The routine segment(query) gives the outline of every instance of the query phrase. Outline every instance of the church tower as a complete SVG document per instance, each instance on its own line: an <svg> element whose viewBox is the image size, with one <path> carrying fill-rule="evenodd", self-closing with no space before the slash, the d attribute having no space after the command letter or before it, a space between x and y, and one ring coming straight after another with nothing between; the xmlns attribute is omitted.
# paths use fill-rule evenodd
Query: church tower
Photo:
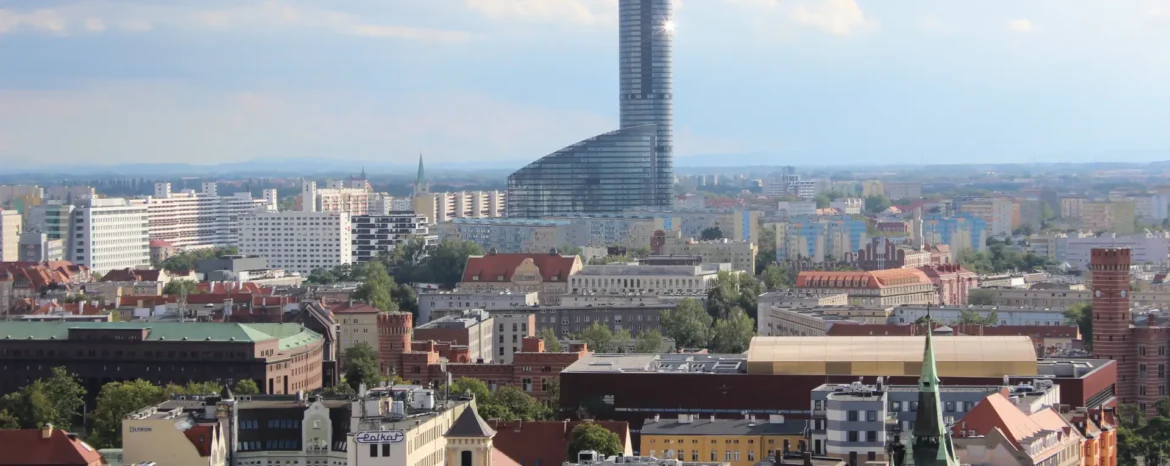
<svg viewBox="0 0 1170 466"><path fill-rule="evenodd" d="M429 188L426 180L423 162L422 154L420 154L419 159L417 173L413 191L414 197L429 194Z"/></svg>
<svg viewBox="0 0 1170 466"><path fill-rule="evenodd" d="M942 418L943 407L940 401L939 381L932 343L932 323L928 309L927 314L924 353L918 387L919 391L917 415L912 433L909 460L916 466L934 465L939 466L958 466L959 462L950 430Z"/></svg>
<svg viewBox="0 0 1170 466"><path fill-rule="evenodd" d="M496 433L478 414L473 407L468 406L463 411L444 436L447 442L446 447L446 466L492 466L493 444L492 440Z"/></svg>

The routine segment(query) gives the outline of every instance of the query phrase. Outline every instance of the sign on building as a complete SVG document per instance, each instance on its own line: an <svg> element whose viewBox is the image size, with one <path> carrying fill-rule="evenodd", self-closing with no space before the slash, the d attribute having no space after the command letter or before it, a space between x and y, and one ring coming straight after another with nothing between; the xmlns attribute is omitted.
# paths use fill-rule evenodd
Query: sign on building
<svg viewBox="0 0 1170 466"><path fill-rule="evenodd" d="M384 444L399 443L404 440L405 435L403 430L390 430L386 431L363 431L355 434L355 441L360 444Z"/></svg>

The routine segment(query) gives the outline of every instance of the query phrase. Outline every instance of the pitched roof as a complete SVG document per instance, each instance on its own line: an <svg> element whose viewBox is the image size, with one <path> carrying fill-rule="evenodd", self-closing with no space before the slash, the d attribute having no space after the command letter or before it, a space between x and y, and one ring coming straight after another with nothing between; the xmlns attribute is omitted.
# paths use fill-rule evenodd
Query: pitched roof
<svg viewBox="0 0 1170 466"><path fill-rule="evenodd" d="M986 397L962 418L960 425L981 435L985 435L998 428L1011 443L1019 450L1023 441L1048 432L1059 432L1067 434L1072 427L1061 415L1051 408L1044 409L1030 415L1022 411L1001 392L996 392Z"/></svg>
<svg viewBox="0 0 1170 466"><path fill-rule="evenodd" d="M102 461L100 454L92 447L79 440L69 437L65 431L53 428L50 438L44 440L41 429L24 429L22 430L0 430L0 451L4 452L0 457L0 465L37 466L41 465L68 466L76 465L83 466Z"/></svg>
<svg viewBox="0 0 1170 466"><path fill-rule="evenodd" d="M543 281L548 282L554 281L563 282L579 267L579 256L567 256L556 254L503 254L497 253L480 256L470 256L467 260L462 278L462 282L511 282L514 271L521 265L528 262L534 265L540 270Z"/></svg>
<svg viewBox="0 0 1170 466"><path fill-rule="evenodd" d="M154 239L149 241L149 247L173 247L172 243L165 240L158 239Z"/></svg>
<svg viewBox="0 0 1170 466"><path fill-rule="evenodd" d="M196 449L198 453L201 457L210 457L213 443L219 427L219 424L202 424L198 425L194 425L182 432Z"/></svg>
<svg viewBox="0 0 1170 466"><path fill-rule="evenodd" d="M347 302L336 304L330 307L330 311L335 314L361 314L378 313L382 311L370 305L363 302Z"/></svg>
<svg viewBox="0 0 1170 466"><path fill-rule="evenodd" d="M496 433L478 414L474 408L469 407L459 416L446 433L444 437L494 437Z"/></svg>
<svg viewBox="0 0 1170 466"><path fill-rule="evenodd" d="M101 281L106 282L157 281L159 281L162 271L154 269L135 269L128 268L119 270L112 270L103 275Z"/></svg>
<svg viewBox="0 0 1170 466"><path fill-rule="evenodd" d="M543 464L548 465L559 465L567 460L567 449L573 428L587 421L504 421L494 420L489 423L497 432L493 440L494 447L525 465ZM630 439L628 422L623 421L589 421L617 434L625 450L632 451L632 446L628 444Z"/></svg>

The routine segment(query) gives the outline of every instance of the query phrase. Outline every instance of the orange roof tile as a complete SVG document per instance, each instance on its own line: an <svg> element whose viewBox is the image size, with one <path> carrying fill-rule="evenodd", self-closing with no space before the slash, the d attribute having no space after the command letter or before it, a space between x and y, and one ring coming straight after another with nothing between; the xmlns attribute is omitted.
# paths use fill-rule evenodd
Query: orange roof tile
<svg viewBox="0 0 1170 466"><path fill-rule="evenodd" d="M467 259L462 279L463 282L511 282L513 273L523 263L530 261L540 270L543 281L548 282L554 281L565 282L579 264L579 256L568 256L548 254L506 254L490 254L483 256L472 256Z"/></svg>

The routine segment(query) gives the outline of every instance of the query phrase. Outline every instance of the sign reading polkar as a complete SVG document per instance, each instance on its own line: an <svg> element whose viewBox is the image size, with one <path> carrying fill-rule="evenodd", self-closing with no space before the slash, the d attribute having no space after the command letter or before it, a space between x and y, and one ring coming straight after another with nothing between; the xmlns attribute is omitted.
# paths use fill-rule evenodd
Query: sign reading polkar
<svg viewBox="0 0 1170 466"><path fill-rule="evenodd" d="M402 442L405 438L405 434L403 430L389 430L385 431L363 431L355 434L355 441L360 444L389 444Z"/></svg>

